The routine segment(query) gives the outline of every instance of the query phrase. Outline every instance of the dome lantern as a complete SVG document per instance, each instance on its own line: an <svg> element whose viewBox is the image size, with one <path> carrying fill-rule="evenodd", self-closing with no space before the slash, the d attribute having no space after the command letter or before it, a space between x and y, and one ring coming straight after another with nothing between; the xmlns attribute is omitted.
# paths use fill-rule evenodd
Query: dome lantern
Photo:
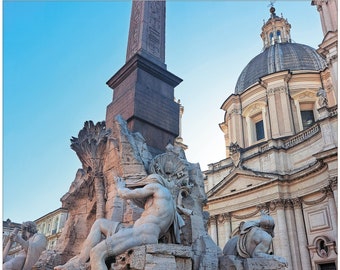
<svg viewBox="0 0 340 270"><path fill-rule="evenodd" d="M264 45L264 49L269 47L272 45L279 43L284 43L291 42L290 32L291 26L286 19L285 19L281 16L282 17L277 16L275 12L275 8L271 5L270 12L270 17L267 22L263 24L261 36Z"/></svg>
<svg viewBox="0 0 340 270"><path fill-rule="evenodd" d="M235 88L235 94L240 94L247 90L251 86L259 82L260 78L269 74L287 70L292 71L306 70L313 71L322 71L327 65L325 60L322 56L318 54L316 50L309 46L302 44L291 42L290 32L291 26L285 18L277 16L275 12L275 8L271 5L270 12L270 17L267 22L266 21L262 27L261 37L263 40L264 48L262 52L253 58L242 71L237 81Z"/></svg>

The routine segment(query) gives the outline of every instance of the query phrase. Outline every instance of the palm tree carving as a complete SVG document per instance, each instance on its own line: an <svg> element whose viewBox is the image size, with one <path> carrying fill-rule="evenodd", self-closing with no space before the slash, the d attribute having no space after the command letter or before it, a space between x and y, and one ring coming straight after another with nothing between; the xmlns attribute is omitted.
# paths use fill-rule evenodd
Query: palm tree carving
<svg viewBox="0 0 340 270"><path fill-rule="evenodd" d="M108 137L111 133L111 129L106 129L105 121L99 122L95 125L92 121L85 121L83 129L79 131L78 138L74 137L71 138L71 147L76 153L82 164L84 170L88 173L89 179L92 182L94 182L94 186L96 197L97 202L96 215L96 219L105 217L105 190L103 170L103 164L104 156L107 144Z"/></svg>

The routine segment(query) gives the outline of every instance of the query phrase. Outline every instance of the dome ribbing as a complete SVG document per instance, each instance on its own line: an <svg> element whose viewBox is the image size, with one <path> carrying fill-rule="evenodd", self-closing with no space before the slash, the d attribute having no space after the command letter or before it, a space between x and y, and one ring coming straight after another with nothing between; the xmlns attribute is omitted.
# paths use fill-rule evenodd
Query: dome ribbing
<svg viewBox="0 0 340 270"><path fill-rule="evenodd" d="M250 86L255 83L258 82L261 77L277 72L287 70L293 71L302 70L322 71L326 66L326 61L311 47L306 45L295 43L277 43L268 47L261 53L252 59L240 74L235 89L235 94L240 94Z"/></svg>

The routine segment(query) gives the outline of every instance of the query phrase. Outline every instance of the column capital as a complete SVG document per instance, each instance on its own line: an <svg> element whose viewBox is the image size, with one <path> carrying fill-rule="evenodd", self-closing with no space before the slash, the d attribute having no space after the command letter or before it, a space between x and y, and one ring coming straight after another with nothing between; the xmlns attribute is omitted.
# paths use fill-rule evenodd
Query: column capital
<svg viewBox="0 0 340 270"><path fill-rule="evenodd" d="M215 215L211 216L210 215L208 222L209 225L214 224L216 224L217 219Z"/></svg>
<svg viewBox="0 0 340 270"><path fill-rule="evenodd" d="M331 186L332 185L329 185L325 187L320 190L326 197L329 197L333 198L334 197L333 190Z"/></svg>
<svg viewBox="0 0 340 270"><path fill-rule="evenodd" d="M231 217L231 214L229 213L222 213L224 214L220 214L217 216L217 220L219 224L223 224L230 221Z"/></svg>
<svg viewBox="0 0 340 270"><path fill-rule="evenodd" d="M338 177L333 177L329 179L330 187L333 191L336 190L337 190L337 181Z"/></svg>
<svg viewBox="0 0 340 270"><path fill-rule="evenodd" d="M294 203L292 199L286 199L285 202L285 208L287 209L291 209L291 211L294 207Z"/></svg>
<svg viewBox="0 0 340 270"><path fill-rule="evenodd" d="M269 212L270 208L268 204L266 203L263 203L256 205L256 209L257 207L258 211L262 211Z"/></svg>
<svg viewBox="0 0 340 270"><path fill-rule="evenodd" d="M291 199L291 201L293 205L294 208L302 208L302 199L300 198L295 198Z"/></svg>
<svg viewBox="0 0 340 270"><path fill-rule="evenodd" d="M273 206L274 204L274 209L284 209L285 207L286 200L284 199L277 199L273 201L272 202Z"/></svg>

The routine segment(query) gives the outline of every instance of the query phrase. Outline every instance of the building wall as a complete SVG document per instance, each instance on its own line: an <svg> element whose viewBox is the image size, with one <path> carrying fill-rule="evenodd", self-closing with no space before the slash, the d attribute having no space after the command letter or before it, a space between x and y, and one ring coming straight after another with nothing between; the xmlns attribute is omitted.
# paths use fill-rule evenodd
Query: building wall
<svg viewBox="0 0 340 270"><path fill-rule="evenodd" d="M62 208L61 208L49 213L42 217L36 220L35 223L37 224L38 232L39 232L45 235L48 241L47 248L49 250L53 250L56 246L58 240L66 221L68 214L67 210Z"/></svg>
<svg viewBox="0 0 340 270"><path fill-rule="evenodd" d="M205 210L210 214L208 229L213 240L222 248L231 237L238 233L238 227L242 221L255 220L259 218L261 210L267 211L275 220L275 225L273 244L274 254L287 258L290 270L309 269L320 269L321 265L330 263L337 267L337 174L338 170L337 159L337 84L337 75L334 71L337 67L337 52L335 58L334 49L338 47L333 35L337 28L328 29L333 17L329 20L323 16L333 16L334 11L320 13L322 22L328 30L324 32L325 38L318 51L327 59L328 68L321 71L298 70L293 72L289 71L276 72L263 77L243 92L233 94L222 104L222 109L226 112L224 121L220 126L224 134L226 149L226 159L210 164L205 172L205 184L208 200ZM301 111L311 111L315 120L308 126L304 126ZM264 138L257 140L255 123L263 120ZM311 1L320 9L329 11L328 1ZM325 99L322 100L320 88L325 90Z"/></svg>

